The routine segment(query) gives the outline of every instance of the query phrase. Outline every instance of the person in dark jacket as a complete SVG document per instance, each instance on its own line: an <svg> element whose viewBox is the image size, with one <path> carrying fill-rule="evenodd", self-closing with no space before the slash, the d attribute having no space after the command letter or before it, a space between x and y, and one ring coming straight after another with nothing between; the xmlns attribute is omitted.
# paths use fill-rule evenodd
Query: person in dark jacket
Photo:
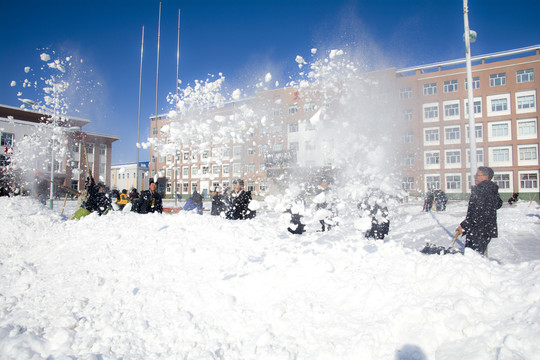
<svg viewBox="0 0 540 360"><path fill-rule="evenodd" d="M186 203L183 208L184 211L190 211L195 209L196 211L199 215L203 215L203 200L201 195L196 191L194 191L193 195L190 197Z"/></svg>
<svg viewBox="0 0 540 360"><path fill-rule="evenodd" d="M139 198L139 194L136 188L133 188L130 194L129 195L129 200L132 201L133 201Z"/></svg>
<svg viewBox="0 0 540 360"><path fill-rule="evenodd" d="M223 192L222 199L221 197L222 203L223 212L224 214L226 219L233 219L234 214L233 212L232 199L231 195L232 191L230 187L226 187Z"/></svg>
<svg viewBox="0 0 540 360"><path fill-rule="evenodd" d="M96 212L100 215L105 214L111 207L111 199L107 196L106 191L105 185L102 183L95 184L93 177L87 186L88 192L88 198L84 203L82 207L86 209L91 212Z"/></svg>
<svg viewBox="0 0 540 360"><path fill-rule="evenodd" d="M513 193L513 195L508 199L508 203L509 205L513 205L514 203L518 201L519 193L515 192L517 193Z"/></svg>
<svg viewBox="0 0 540 360"><path fill-rule="evenodd" d="M384 194L372 191L370 196L360 203L357 206L360 211L362 216L367 216L371 217L371 228L367 230L364 236L367 238L382 239L389 233L390 222L388 209L384 201Z"/></svg>
<svg viewBox="0 0 540 360"><path fill-rule="evenodd" d="M211 190L210 195L212 199L211 215L215 216L219 216L223 211L224 204L223 203L221 192L221 188L218 186L216 186Z"/></svg>
<svg viewBox="0 0 540 360"><path fill-rule="evenodd" d="M254 218L256 216L256 212L249 209L249 205L252 199L250 191L244 191L244 181L241 179L237 179L233 181L234 189L231 193L231 200L232 210L231 208L232 215L232 219L237 220L241 220Z"/></svg>
<svg viewBox="0 0 540 360"><path fill-rule="evenodd" d="M162 199L161 195L157 192L157 184L153 181L149 186L149 190L142 191L139 199L133 202L132 212L133 211L143 214L157 212L162 214L163 208L162 203Z"/></svg>
<svg viewBox="0 0 540 360"><path fill-rule="evenodd" d="M496 238L498 235L496 210L502 207L503 202L498 193L498 185L491 181L495 172L489 167L479 167L475 176L475 186L472 187L466 218L455 231L465 234L466 238L465 247L473 249L483 255L485 255L489 244L492 238Z"/></svg>
<svg viewBox="0 0 540 360"><path fill-rule="evenodd" d="M424 201L423 212L429 212L431 211L434 199L434 195L432 190L428 190L425 195L424 197Z"/></svg>

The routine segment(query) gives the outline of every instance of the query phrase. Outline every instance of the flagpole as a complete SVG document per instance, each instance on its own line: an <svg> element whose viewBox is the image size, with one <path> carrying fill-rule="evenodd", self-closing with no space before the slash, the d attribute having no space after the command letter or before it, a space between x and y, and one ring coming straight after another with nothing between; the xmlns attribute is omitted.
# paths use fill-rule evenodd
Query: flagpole
<svg viewBox="0 0 540 360"><path fill-rule="evenodd" d="M464 37L466 49L466 67L468 99L469 131L470 155L470 183L471 189L475 182L474 177L477 168L476 139L474 109L473 84L472 77L471 50L470 52L471 35L468 17L468 4L467 0L463 0L464 22L465 33Z"/></svg>
<svg viewBox="0 0 540 360"><path fill-rule="evenodd" d="M136 174L136 188L139 192L139 161L140 139L140 127L141 105L141 101L142 79L143 60L144 38L144 24L142 27L141 50L140 63L139 90L138 107L138 121L137 144L137 151Z"/></svg>
<svg viewBox="0 0 540 360"><path fill-rule="evenodd" d="M159 61L160 39L160 35L161 13L161 1L159 4L158 33L157 48L157 53L156 76L156 83L155 106L155 119L156 137L156 141L158 134L157 130L158 112L158 94L159 72ZM158 155L157 148L154 148L155 155L154 168L154 175L157 175L157 165Z"/></svg>
<svg viewBox="0 0 540 360"><path fill-rule="evenodd" d="M178 103L179 79L179 57L180 53L179 49L180 29L180 17L181 11L182 10L178 9L178 21L177 44L177 52L176 75L176 100ZM178 199L177 192L178 192L177 185L177 163L178 151L175 147L175 152L174 157L175 161L174 170L174 180L173 193L175 200L175 206L177 206Z"/></svg>

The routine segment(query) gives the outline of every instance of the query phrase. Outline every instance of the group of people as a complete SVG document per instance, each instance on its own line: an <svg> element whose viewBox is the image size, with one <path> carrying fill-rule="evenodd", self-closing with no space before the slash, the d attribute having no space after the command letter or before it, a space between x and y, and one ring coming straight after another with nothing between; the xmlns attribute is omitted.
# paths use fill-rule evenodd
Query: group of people
<svg viewBox="0 0 540 360"><path fill-rule="evenodd" d="M498 236L496 211L501 207L503 202L498 193L498 186L492 180L494 173L490 167L478 167L475 177L475 184L472 188L466 218L456 229L457 235L462 234L466 236L465 246L485 255L491 239ZM251 192L244 190L244 181L236 178L233 182L233 188L227 188L222 192L219 186L213 187L210 193L212 201L210 215L236 220L250 219L256 217L256 210L249 208L252 200ZM365 237L370 238L383 239L389 232L390 219L387 208L382 201L382 194L374 194L357 205L363 216L371 216L371 228L365 232ZM337 208L334 195L330 183L326 178L322 178L318 187L318 194L313 198L318 219L321 225L321 231L328 231L337 224ZM163 208L162 198L157 189L156 182L151 182L148 190L142 191L140 196L134 188L129 197L126 190L122 191L117 202L125 206L129 201L132 205L131 210L143 214L157 212L162 214ZM92 178L87 183L87 192L81 207L90 212L96 212L100 215L105 214L111 209L111 199L107 194L105 186L101 183L96 184ZM291 206L286 210L291 214L291 225L287 231L296 234L302 234L305 230L305 226L302 222L303 212L297 209L303 209L304 198L295 200L295 205ZM441 204L439 210L445 210L447 198L442 190L427 192L423 211L430 211L434 201ZM203 197L195 191L184 207L184 211L195 211L202 215L203 211Z"/></svg>
<svg viewBox="0 0 540 360"><path fill-rule="evenodd" d="M448 202L448 198L444 191L439 189L435 190L426 191L424 198L423 212L430 212L435 203L435 211L445 211L447 202Z"/></svg>

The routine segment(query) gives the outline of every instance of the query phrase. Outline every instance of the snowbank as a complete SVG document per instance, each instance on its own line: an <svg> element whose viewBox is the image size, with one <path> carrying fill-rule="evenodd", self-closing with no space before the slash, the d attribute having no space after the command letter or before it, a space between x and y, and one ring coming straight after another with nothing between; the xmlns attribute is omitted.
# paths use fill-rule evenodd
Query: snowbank
<svg viewBox="0 0 540 360"><path fill-rule="evenodd" d="M427 256L416 251L428 241L449 245L448 229L453 230L465 213L466 203L450 204L447 213L431 214L420 213L421 206L403 206L393 209L390 236L387 242L367 241L349 222L326 233L316 233L313 226L302 236L288 234L281 215L261 208L256 219L245 221L228 221L215 217L181 212L174 215L140 214L117 212L102 217L92 214L80 221L71 221L27 198L0 198L0 359L80 358L85 359L180 359L532 359L540 354L540 280L539 210L527 203L499 210L500 237L490 247L490 260L469 252L463 255Z"/></svg>

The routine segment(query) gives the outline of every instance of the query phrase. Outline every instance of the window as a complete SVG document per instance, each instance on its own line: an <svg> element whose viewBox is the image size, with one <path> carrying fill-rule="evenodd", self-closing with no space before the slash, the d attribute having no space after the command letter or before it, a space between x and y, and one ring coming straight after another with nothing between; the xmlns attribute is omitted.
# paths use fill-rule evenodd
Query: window
<svg viewBox="0 0 540 360"><path fill-rule="evenodd" d="M444 102L444 119L447 120L455 119L459 119L460 115L459 102L459 100L451 103Z"/></svg>
<svg viewBox="0 0 540 360"><path fill-rule="evenodd" d="M492 122L488 123L488 141L492 141L511 140L511 125L510 121L504 121L500 122Z"/></svg>
<svg viewBox="0 0 540 360"><path fill-rule="evenodd" d="M223 176L226 176L230 174L230 165L227 164L222 166L222 170Z"/></svg>
<svg viewBox="0 0 540 360"><path fill-rule="evenodd" d="M254 173L255 171L255 164L253 163L249 164L247 166L247 172L250 173Z"/></svg>
<svg viewBox="0 0 540 360"><path fill-rule="evenodd" d="M444 84L443 89L444 93L455 92L457 92L458 88L458 80L448 80L450 81L445 81Z"/></svg>
<svg viewBox="0 0 540 360"><path fill-rule="evenodd" d="M289 145L289 150L298 151L299 149L299 143L297 142L290 142Z"/></svg>
<svg viewBox="0 0 540 360"><path fill-rule="evenodd" d="M197 191L197 182L192 182L191 185L191 193L195 193L193 192Z"/></svg>
<svg viewBox="0 0 540 360"><path fill-rule="evenodd" d="M72 161L72 169L78 169L79 167L79 161Z"/></svg>
<svg viewBox="0 0 540 360"><path fill-rule="evenodd" d="M240 145L238 145L233 147L233 157L236 158L240 158L242 153L242 146Z"/></svg>
<svg viewBox="0 0 540 360"><path fill-rule="evenodd" d="M431 143L433 143L430 145L435 145L439 143L439 128L425 128L424 131L424 144Z"/></svg>
<svg viewBox="0 0 540 360"><path fill-rule="evenodd" d="M438 104L436 103L432 103L430 104L424 104L423 106L424 118L424 122L429 122L438 121L439 114L438 113Z"/></svg>
<svg viewBox="0 0 540 360"><path fill-rule="evenodd" d="M423 95L425 96L432 95L437 93L437 84L435 83L430 83L428 84L424 84L423 87Z"/></svg>
<svg viewBox="0 0 540 360"><path fill-rule="evenodd" d="M524 119L520 120L517 120L518 133L517 136L518 139L535 139L538 137L537 134L537 120L535 119Z"/></svg>
<svg viewBox="0 0 540 360"><path fill-rule="evenodd" d="M202 155L202 159L208 159L210 155L210 154L209 150L204 150L206 151L203 151Z"/></svg>
<svg viewBox="0 0 540 360"><path fill-rule="evenodd" d="M520 179L520 189L521 191L534 190L538 190L538 172L521 172L519 173Z"/></svg>
<svg viewBox="0 0 540 360"><path fill-rule="evenodd" d="M4 167L9 165L10 163L10 156L4 155L0 155L0 167Z"/></svg>
<svg viewBox="0 0 540 360"><path fill-rule="evenodd" d="M237 163L233 164L233 175L237 176L240 175L241 175L241 165Z"/></svg>
<svg viewBox="0 0 540 360"><path fill-rule="evenodd" d="M450 175L446 175L446 191L451 192L460 192L462 188L461 181L461 175L457 174L448 174Z"/></svg>
<svg viewBox="0 0 540 360"><path fill-rule="evenodd" d="M426 151L425 154L425 163L426 167L432 167L439 168L440 160L440 152L438 151Z"/></svg>
<svg viewBox="0 0 540 360"><path fill-rule="evenodd" d="M250 191L255 191L255 182L253 181L248 181L247 184L247 190Z"/></svg>
<svg viewBox="0 0 540 360"><path fill-rule="evenodd" d="M265 171L265 164L266 163L263 162L259 163L259 171Z"/></svg>
<svg viewBox="0 0 540 360"><path fill-rule="evenodd" d="M451 127L445 127L445 143L459 143L461 142L460 131L460 127L458 126L455 126Z"/></svg>
<svg viewBox="0 0 540 360"><path fill-rule="evenodd" d="M295 123L290 123L289 126L289 132L291 133L298 132L298 122L293 122Z"/></svg>
<svg viewBox="0 0 540 360"><path fill-rule="evenodd" d="M484 162L484 149L482 148L477 148L476 151L477 156L476 157L477 164L478 166L482 166ZM470 149L467 149L467 166L470 166Z"/></svg>
<svg viewBox="0 0 540 360"><path fill-rule="evenodd" d="M278 134L282 132L282 125L280 124L278 124L273 126L273 133Z"/></svg>
<svg viewBox="0 0 540 360"><path fill-rule="evenodd" d="M483 125L481 124L475 124L475 133L476 141L479 142L483 141ZM466 142L469 142L470 137L469 126L470 125L466 125Z"/></svg>
<svg viewBox="0 0 540 360"><path fill-rule="evenodd" d="M263 181L262 180L259 184L259 190L262 191L266 191L267 189L267 182Z"/></svg>
<svg viewBox="0 0 540 360"><path fill-rule="evenodd" d="M490 154L489 163L490 166L512 166L512 146L500 146L498 147L490 147L489 150Z"/></svg>
<svg viewBox="0 0 540 360"><path fill-rule="evenodd" d="M517 83L531 82L534 81L534 69L525 69L527 70L523 70L517 71Z"/></svg>
<svg viewBox="0 0 540 360"><path fill-rule="evenodd" d="M182 186L182 193L187 194L189 190L189 184L187 183L183 183Z"/></svg>
<svg viewBox="0 0 540 360"><path fill-rule="evenodd" d="M446 163L445 163L447 168L451 168L460 167L461 161L461 151L459 150L446 150L445 153L446 159Z"/></svg>
<svg viewBox="0 0 540 360"><path fill-rule="evenodd" d="M400 90L400 99L403 100L412 98L412 89L410 88L403 88L401 89Z"/></svg>
<svg viewBox="0 0 540 360"><path fill-rule="evenodd" d="M295 104L289 105L288 110L289 115L292 115L297 113L298 111L298 106L295 102Z"/></svg>
<svg viewBox="0 0 540 360"><path fill-rule="evenodd" d="M411 121L413 118L412 110L404 110L402 113L402 120L407 121Z"/></svg>
<svg viewBox="0 0 540 360"><path fill-rule="evenodd" d="M166 176L167 178L171 178L172 176L172 169L166 169ZM127 175L128 179L129 177L129 172Z"/></svg>
<svg viewBox="0 0 540 360"><path fill-rule="evenodd" d="M153 127L152 130L152 136L157 136L157 127Z"/></svg>
<svg viewBox="0 0 540 360"><path fill-rule="evenodd" d="M482 117L482 98L474 98L473 103L474 118L480 117ZM465 118L469 119L469 110L468 99L465 99L464 101L465 111L465 115L464 113Z"/></svg>
<svg viewBox="0 0 540 360"><path fill-rule="evenodd" d="M426 175L426 190L440 189L440 175Z"/></svg>
<svg viewBox="0 0 540 360"><path fill-rule="evenodd" d="M536 91L532 91L516 92L515 97L516 95L516 113L521 113L536 112Z"/></svg>
<svg viewBox="0 0 540 360"><path fill-rule="evenodd" d="M308 102L304 104L304 111L306 111L306 112L315 110L315 104L311 102Z"/></svg>
<svg viewBox="0 0 540 360"><path fill-rule="evenodd" d="M248 155L255 155L256 151L255 147L249 147L248 150Z"/></svg>
<svg viewBox="0 0 540 360"><path fill-rule="evenodd" d="M414 177L403 177L402 182L402 189L407 191L408 190L414 190Z"/></svg>
<svg viewBox="0 0 540 360"><path fill-rule="evenodd" d="M491 111L493 112L497 112L504 111L508 110L508 103L507 99L500 98L502 99L493 99L491 103Z"/></svg>
<svg viewBox="0 0 540 360"><path fill-rule="evenodd" d="M72 146L72 150L74 153L78 153L79 151L79 143L73 143Z"/></svg>
<svg viewBox="0 0 540 360"><path fill-rule="evenodd" d="M283 113L281 108L274 108L273 111L273 115L276 117L282 116L282 112Z"/></svg>
<svg viewBox="0 0 540 360"><path fill-rule="evenodd" d="M538 165L538 145L536 144L529 144L527 145L518 145L518 150L519 156L518 161L518 165Z"/></svg>
<svg viewBox="0 0 540 360"><path fill-rule="evenodd" d="M189 161L190 157L190 155L189 151L184 151L183 154L183 161Z"/></svg>
<svg viewBox="0 0 540 360"><path fill-rule="evenodd" d="M87 154L93 154L94 152L94 144L92 143L87 143L86 146Z"/></svg>
<svg viewBox="0 0 540 360"><path fill-rule="evenodd" d="M273 151L282 151L283 149L283 144L281 143L277 143L273 145Z"/></svg>
<svg viewBox="0 0 540 360"><path fill-rule="evenodd" d="M414 165L414 154L407 154L403 159L403 165L406 166L410 166Z"/></svg>
<svg viewBox="0 0 540 360"><path fill-rule="evenodd" d="M477 89L480 88L480 78L478 77L473 77L473 82L472 80L473 85L473 89ZM466 90L468 90L468 86L467 79L465 79L465 86Z"/></svg>
<svg viewBox="0 0 540 360"><path fill-rule="evenodd" d="M207 175L209 172L209 166L207 165L203 165L202 168L202 175Z"/></svg>
<svg viewBox="0 0 540 360"><path fill-rule="evenodd" d="M182 176L185 177L189 177L189 167L185 166L183 167L182 168Z"/></svg>
<svg viewBox="0 0 540 360"><path fill-rule="evenodd" d="M106 153L107 146L104 144L100 144L100 155L105 155Z"/></svg>
<svg viewBox="0 0 540 360"><path fill-rule="evenodd" d="M500 73L496 74L491 74L490 77L490 86L492 87L506 85L506 77L505 73Z"/></svg>
<svg viewBox="0 0 540 360"><path fill-rule="evenodd" d="M172 155L170 154L169 153L166 157L167 162L172 162Z"/></svg>
<svg viewBox="0 0 540 360"><path fill-rule="evenodd" d="M231 152L229 147L225 147L223 150L223 157L226 158L230 158L231 156Z"/></svg>
<svg viewBox="0 0 540 360"><path fill-rule="evenodd" d="M267 152L267 146L265 145L260 145L259 148L259 155L265 155Z"/></svg>
<svg viewBox="0 0 540 360"><path fill-rule="evenodd" d="M414 141L414 136L413 132L408 132L407 134L403 135L402 140L403 138L403 143L413 143Z"/></svg>
<svg viewBox="0 0 540 360"><path fill-rule="evenodd" d="M0 146L5 147L11 147L13 144L14 134L10 133L2 133L1 135Z"/></svg>
<svg viewBox="0 0 540 360"><path fill-rule="evenodd" d="M512 189L511 178L511 173L495 173L492 180L495 183L499 186L499 191L502 191Z"/></svg>
<svg viewBox="0 0 540 360"><path fill-rule="evenodd" d="M220 176L219 175L220 172L219 167L220 169L219 165L213 165L212 168L212 174Z"/></svg>
<svg viewBox="0 0 540 360"><path fill-rule="evenodd" d="M195 165L191 167L191 175L194 176L198 175L198 170L197 165L196 167Z"/></svg>

